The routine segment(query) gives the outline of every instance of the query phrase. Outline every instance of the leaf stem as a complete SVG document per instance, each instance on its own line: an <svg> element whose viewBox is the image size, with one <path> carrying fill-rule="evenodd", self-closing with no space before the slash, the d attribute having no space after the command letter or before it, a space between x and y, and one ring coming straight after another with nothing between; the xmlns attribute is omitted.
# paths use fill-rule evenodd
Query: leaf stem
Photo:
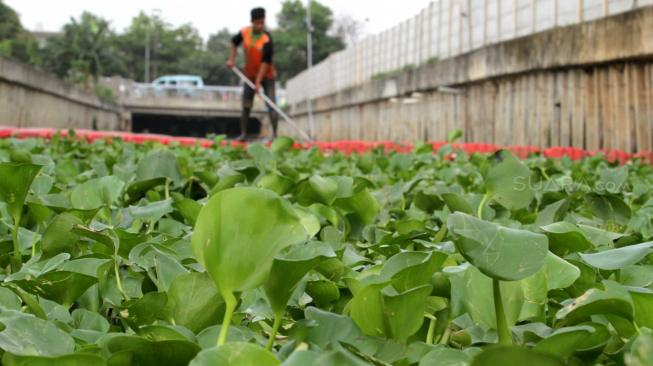
<svg viewBox="0 0 653 366"><path fill-rule="evenodd" d="M165 198L166 200L169 199L170 195L170 183L172 181L168 178L166 178L165 189Z"/></svg>
<svg viewBox="0 0 653 366"><path fill-rule="evenodd" d="M232 319L233 313L237 304L237 300L231 291L226 291L221 293L225 301L225 315L221 327L219 335L217 342L217 346L221 346L226 342L228 333L228 329Z"/></svg>
<svg viewBox="0 0 653 366"><path fill-rule="evenodd" d="M440 338L439 344L446 345L448 344L451 332L451 330L449 326L448 325L445 329L441 339Z"/></svg>
<svg viewBox="0 0 653 366"><path fill-rule="evenodd" d="M117 258L114 257L114 271L116 279L116 284L119 291L125 300L129 300L129 298L123 288L120 276Z"/></svg>
<svg viewBox="0 0 653 366"><path fill-rule="evenodd" d="M493 279L493 293L495 310L496 322L497 329L499 340L499 344L503 344L508 345L512 344L512 338L510 330L507 321L502 301L500 285L500 281L496 279Z"/></svg>
<svg viewBox="0 0 653 366"><path fill-rule="evenodd" d="M37 243L36 234L32 242L31 254L31 258L34 258L36 254L36 241ZM41 225L39 223L37 226L37 234L40 230Z"/></svg>
<svg viewBox="0 0 653 366"><path fill-rule="evenodd" d="M431 317L430 320L427 334L425 343L429 345L431 345L435 342L433 342L434 339L435 327L437 319L436 317Z"/></svg>
<svg viewBox="0 0 653 366"><path fill-rule="evenodd" d="M20 250L20 247L18 239L18 232L20 227L19 222L20 224L20 215L18 218L14 218L14 223L12 235L14 253L13 254L13 259L11 262L12 272L16 272L19 271L22 264L22 258Z"/></svg>
<svg viewBox="0 0 653 366"><path fill-rule="evenodd" d="M483 209L486 203L489 198L489 194L485 193L477 209L477 217L482 220L483 218L482 213L483 215Z"/></svg>
<svg viewBox="0 0 653 366"><path fill-rule="evenodd" d="M275 314L273 325L266 348L269 351L271 351L274 344L275 339L281 324L283 315L284 314L280 313L279 314Z"/></svg>

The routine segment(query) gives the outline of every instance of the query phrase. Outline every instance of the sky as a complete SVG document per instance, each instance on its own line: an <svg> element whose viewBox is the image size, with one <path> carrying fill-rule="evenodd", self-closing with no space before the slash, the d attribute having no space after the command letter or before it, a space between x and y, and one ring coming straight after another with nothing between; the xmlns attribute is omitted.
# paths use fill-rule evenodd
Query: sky
<svg viewBox="0 0 653 366"><path fill-rule="evenodd" d="M23 26L30 30L47 31L57 31L72 17L78 17L82 11L86 10L110 20L114 29L121 32L130 24L132 18L142 10L146 12L159 11L165 20L175 25L191 23L197 28L204 39L216 31L225 27L235 31L248 23L250 9L257 6L264 6L270 14L276 14L280 8L281 1L220 0L55 0L3 0L19 13ZM376 34L417 14L422 8L428 6L429 0L403 0L399 1L359 0L321 0L322 3L330 7L336 16L347 15L364 22L364 34ZM268 17L269 26L275 26L276 20L272 17Z"/></svg>

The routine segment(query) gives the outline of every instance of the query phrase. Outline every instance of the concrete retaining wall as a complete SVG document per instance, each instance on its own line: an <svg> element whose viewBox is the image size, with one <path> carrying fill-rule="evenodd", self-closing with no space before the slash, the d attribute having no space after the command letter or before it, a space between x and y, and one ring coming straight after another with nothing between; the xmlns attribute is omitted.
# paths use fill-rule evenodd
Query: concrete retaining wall
<svg viewBox="0 0 653 366"><path fill-rule="evenodd" d="M104 130L117 130L121 128L121 112L117 106L105 103L92 93L86 93L81 89L54 76L40 71L26 65L4 58L0 57L0 125L23 127L51 127L64 129L73 128L94 128Z"/></svg>
<svg viewBox="0 0 653 366"><path fill-rule="evenodd" d="M488 47L434 64L424 65L391 78L376 80L313 101L316 137L323 140L350 139L411 141L416 140L443 140L450 130L459 129L465 131L465 141L494 143L504 145L534 145L540 147L573 145L584 149L615 148L633 152L653 150L653 7L647 7L596 21L547 31ZM306 103L291 105L291 113L307 130ZM292 134L292 129L282 124L285 133Z"/></svg>

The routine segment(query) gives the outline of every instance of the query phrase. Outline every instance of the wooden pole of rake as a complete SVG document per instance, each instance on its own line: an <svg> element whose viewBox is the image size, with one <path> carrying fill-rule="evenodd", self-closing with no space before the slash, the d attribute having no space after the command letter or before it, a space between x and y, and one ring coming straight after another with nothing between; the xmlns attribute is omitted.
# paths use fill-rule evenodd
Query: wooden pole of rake
<svg viewBox="0 0 653 366"><path fill-rule="evenodd" d="M312 140L309 135L305 132L284 112L262 91L264 90L259 90L258 95L263 99L265 103L277 113L291 126L301 135L301 137L310 142ZM255 85L236 67L231 68L236 75L253 90L255 90Z"/></svg>

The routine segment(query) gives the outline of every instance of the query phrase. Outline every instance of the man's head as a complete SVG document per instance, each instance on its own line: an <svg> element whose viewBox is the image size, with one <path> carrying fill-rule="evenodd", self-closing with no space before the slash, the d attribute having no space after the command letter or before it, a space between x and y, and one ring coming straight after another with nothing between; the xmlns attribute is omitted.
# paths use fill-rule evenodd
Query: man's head
<svg viewBox="0 0 653 366"><path fill-rule="evenodd" d="M255 32L261 32L264 30L265 24L265 9L260 7L258 7L251 10L251 17L252 27Z"/></svg>

